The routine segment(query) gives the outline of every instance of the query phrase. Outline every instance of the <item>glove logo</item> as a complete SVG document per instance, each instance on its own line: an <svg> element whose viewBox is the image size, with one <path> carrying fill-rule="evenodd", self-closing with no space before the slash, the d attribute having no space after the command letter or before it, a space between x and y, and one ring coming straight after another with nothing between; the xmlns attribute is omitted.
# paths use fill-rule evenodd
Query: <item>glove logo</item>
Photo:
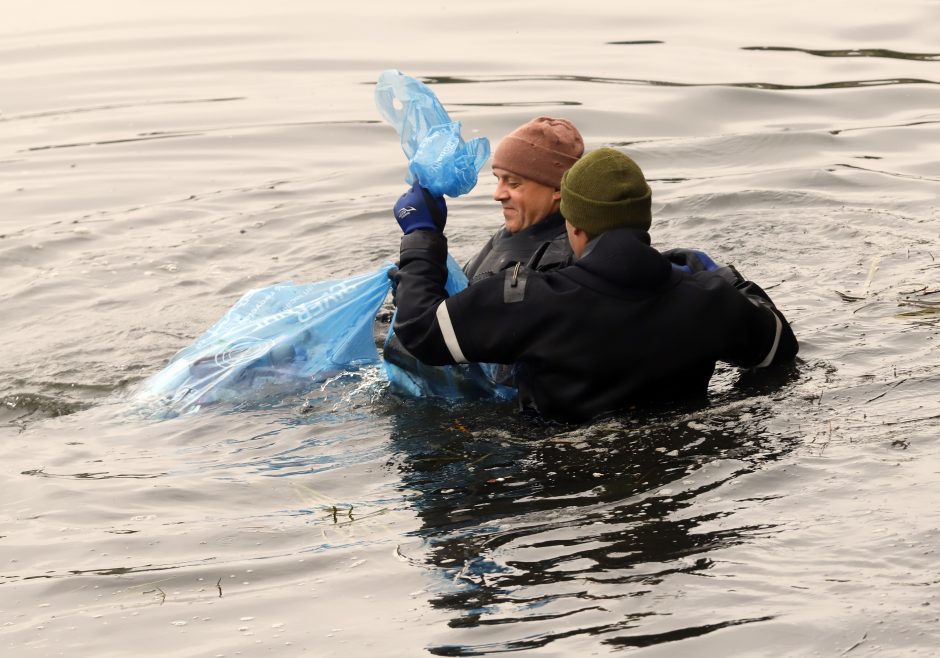
<svg viewBox="0 0 940 658"><path fill-rule="evenodd" d="M398 210L397 216L399 220L403 219L418 210L413 206L406 206Z"/></svg>

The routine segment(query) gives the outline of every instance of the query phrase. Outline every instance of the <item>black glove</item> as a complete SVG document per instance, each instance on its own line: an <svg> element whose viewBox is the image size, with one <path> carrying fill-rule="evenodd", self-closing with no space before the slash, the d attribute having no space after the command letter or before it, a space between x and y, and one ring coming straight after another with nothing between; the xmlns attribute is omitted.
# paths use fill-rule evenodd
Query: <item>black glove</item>
<svg viewBox="0 0 940 658"><path fill-rule="evenodd" d="M445 226L447 214L447 208L443 196L434 197L416 181L412 187L400 197L394 208L394 213L397 221L404 233L408 234L416 230L428 230L442 232Z"/></svg>
<svg viewBox="0 0 940 658"><path fill-rule="evenodd" d="M714 262L704 251L677 248L661 252L671 263L674 268L693 274L704 271L714 272L733 285L737 287L746 281L732 265L720 265Z"/></svg>

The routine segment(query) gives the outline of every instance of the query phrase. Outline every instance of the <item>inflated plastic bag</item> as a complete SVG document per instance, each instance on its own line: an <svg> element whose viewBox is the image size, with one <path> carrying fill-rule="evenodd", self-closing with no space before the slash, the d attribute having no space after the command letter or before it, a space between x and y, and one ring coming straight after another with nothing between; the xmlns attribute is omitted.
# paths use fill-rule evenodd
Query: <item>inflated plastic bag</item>
<svg viewBox="0 0 940 658"><path fill-rule="evenodd" d="M152 410L165 417L198 410L202 405L216 402L245 403L305 390L313 383L345 371L379 361L373 330L376 314L391 288L387 273L392 266L387 264L375 272L337 280L305 284L284 283L248 292L212 327L192 344L175 355L163 370L146 381L136 395L138 401L157 408Z"/></svg>
<svg viewBox="0 0 940 658"><path fill-rule="evenodd" d="M409 162L409 173L405 180L410 184L417 180L434 195L456 197L470 191L476 185L478 173L490 155L489 141L484 137L464 141L460 133L460 123L452 121L434 94L425 84L396 70L386 70L379 77L375 91L376 104L384 119L394 127L400 136L402 148Z"/></svg>
<svg viewBox="0 0 940 658"><path fill-rule="evenodd" d="M503 381L512 375L506 367L495 364L475 363L446 366L430 366L420 362L397 341L394 330L390 328L385 344L384 353L385 359L384 364L390 390L400 395L441 398L451 401L471 399L485 399L508 400L515 398L517 390ZM448 277L444 287L451 296L468 286L467 278L453 257L448 254L447 261Z"/></svg>

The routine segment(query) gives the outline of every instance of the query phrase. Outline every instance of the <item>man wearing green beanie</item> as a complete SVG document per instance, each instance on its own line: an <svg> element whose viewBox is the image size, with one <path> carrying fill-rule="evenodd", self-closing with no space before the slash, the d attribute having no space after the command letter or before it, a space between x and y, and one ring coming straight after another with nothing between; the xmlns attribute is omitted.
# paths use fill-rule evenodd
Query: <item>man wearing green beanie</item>
<svg viewBox="0 0 940 658"><path fill-rule="evenodd" d="M569 240L576 256L580 257L587 243L595 237L611 229L628 228L647 233L651 225L651 191L642 172L633 160L624 154L611 148L602 148L593 152L588 159L566 172L561 181L561 213L566 216Z"/></svg>
<svg viewBox="0 0 940 658"><path fill-rule="evenodd" d="M396 282L398 306L395 331L406 348L428 365L480 362L514 364L520 402L555 420L582 422L635 404L671 402L705 394L718 360L749 369L785 366L793 362L799 346L789 324L764 291L729 266L720 267L700 251L678 250L660 253L649 245L651 191L639 166L616 149L602 148L581 157L560 180L560 206L575 259L570 266L542 273L518 266L482 280L449 298L445 292L447 241L443 235L447 207L413 190L402 196L394 210L404 233Z"/></svg>

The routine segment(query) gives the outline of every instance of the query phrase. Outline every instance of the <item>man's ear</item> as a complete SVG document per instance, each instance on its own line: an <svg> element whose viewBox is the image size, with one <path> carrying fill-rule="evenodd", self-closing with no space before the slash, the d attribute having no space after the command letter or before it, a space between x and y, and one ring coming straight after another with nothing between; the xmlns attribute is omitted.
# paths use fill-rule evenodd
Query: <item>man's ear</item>
<svg viewBox="0 0 940 658"><path fill-rule="evenodd" d="M560 189L555 189L553 193L553 201L558 202L560 202L561 198L561 193Z"/></svg>
<svg viewBox="0 0 940 658"><path fill-rule="evenodd" d="M571 224L566 219L566 230L569 243L576 258L580 257L584 251L589 241L587 233Z"/></svg>

